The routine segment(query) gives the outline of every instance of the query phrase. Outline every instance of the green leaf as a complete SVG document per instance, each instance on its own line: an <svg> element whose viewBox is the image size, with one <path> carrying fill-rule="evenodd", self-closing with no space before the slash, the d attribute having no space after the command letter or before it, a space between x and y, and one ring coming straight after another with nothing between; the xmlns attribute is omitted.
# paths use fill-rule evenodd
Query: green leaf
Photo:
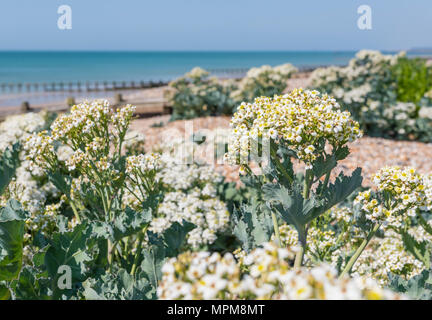
<svg viewBox="0 0 432 320"><path fill-rule="evenodd" d="M30 266L23 267L23 269L18 280L16 282L14 291L17 299L22 300L46 300L50 299L49 289L51 283L50 279L41 276L40 272L37 269Z"/></svg>
<svg viewBox="0 0 432 320"><path fill-rule="evenodd" d="M317 187L318 198L321 205L316 207L311 214L312 218L316 217L330 209L337 204L343 201L353 192L360 187L363 179L361 173L361 168L357 168L352 174L351 176L345 176L342 171L336 178L334 183L328 184L330 185L323 190L321 190L325 187L321 184Z"/></svg>
<svg viewBox="0 0 432 320"><path fill-rule="evenodd" d="M430 269L428 270L423 270L421 274L415 276L408 280L401 277L393 274L389 274L390 283L389 288L397 292L402 293L408 296L409 298L417 300L432 300L432 274Z"/></svg>
<svg viewBox="0 0 432 320"><path fill-rule="evenodd" d="M11 147L13 148L8 147L1 156L0 161L0 196L4 192L7 187L15 174L15 172L20 163L19 158L20 146L17 142Z"/></svg>
<svg viewBox="0 0 432 320"><path fill-rule="evenodd" d="M143 229L147 224L151 222L152 218L152 209L145 209L140 212L137 212L128 207L127 207L125 211L121 212L115 219L112 229L113 229L114 237L115 240L119 240L124 237L131 235Z"/></svg>
<svg viewBox="0 0 432 320"><path fill-rule="evenodd" d="M162 277L162 266L165 261L165 248L156 246L151 246L151 247L143 250L143 260L140 267L141 272L139 274L147 279L154 290L156 290L159 282Z"/></svg>
<svg viewBox="0 0 432 320"><path fill-rule="evenodd" d="M185 242L187 234L196 227L194 224L187 222L183 220L181 224L175 221L169 228L164 231L162 235L166 249L165 255L169 257L176 256Z"/></svg>
<svg viewBox="0 0 432 320"><path fill-rule="evenodd" d="M325 159L322 155L319 157L314 161L312 170L314 174L317 178L320 178L324 175L332 170L332 169L336 167L337 163L336 157L334 155L328 156Z"/></svg>
<svg viewBox="0 0 432 320"><path fill-rule="evenodd" d="M72 178L69 176L63 174L59 171L54 171L56 172L52 172L48 173L48 177L50 181L54 184L55 187L58 188L61 192L69 197L70 193Z"/></svg>
<svg viewBox="0 0 432 320"><path fill-rule="evenodd" d="M430 254L429 249L426 242L420 242L416 241L416 239L407 232L403 232L402 235L403 242L405 247L410 253L414 255L415 258L423 262L426 268L429 269L430 267Z"/></svg>
<svg viewBox="0 0 432 320"><path fill-rule="evenodd" d="M346 146L334 150L334 153L330 155L326 154L326 156L321 155L314 161L312 170L315 177L320 178L329 172L337 166L337 162L346 158L349 154L349 148Z"/></svg>
<svg viewBox="0 0 432 320"><path fill-rule="evenodd" d="M84 290L83 295L88 300L138 300L149 299L151 296L150 292L154 289L150 285L147 279L143 278L135 277L129 274L123 269L118 270L120 271L114 272L106 273L97 278L88 278L83 284Z"/></svg>
<svg viewBox="0 0 432 320"><path fill-rule="evenodd" d="M0 281L10 281L17 278L20 272L22 265L23 247L24 225L24 221L26 217L26 213L22 209L20 204L14 200L10 200L5 207L0 209Z"/></svg>
<svg viewBox="0 0 432 320"><path fill-rule="evenodd" d="M298 186L294 186L293 190L289 190L283 186L272 184L266 184L263 187L264 198L268 201L269 206L277 210L285 222L294 226L298 232L299 236L299 241L302 243L306 243L306 224L316 217L311 212L318 204L313 196L308 199L304 199L300 189Z"/></svg>
<svg viewBox="0 0 432 320"><path fill-rule="evenodd" d="M234 226L233 231L234 234L242 244L242 248L247 252L249 252L263 243L269 241L273 232L272 220L267 208L260 203L256 198L252 198L249 204L242 204L239 209L235 209L232 217Z"/></svg>
<svg viewBox="0 0 432 320"><path fill-rule="evenodd" d="M0 301L5 300L9 300L11 297L11 293L9 289L4 283L0 283Z"/></svg>
<svg viewBox="0 0 432 320"><path fill-rule="evenodd" d="M87 241L90 237L91 233L91 229L85 224L80 224L75 227L73 231L64 233L54 233L44 259L46 268L49 276L52 280L52 289L54 298L60 298L60 295L64 294L69 295L76 289L75 286L85 280L87 271L86 263L92 260L87 251L89 249ZM61 290L58 286L57 281L60 274L58 273L59 267L64 265L71 268L73 288Z"/></svg>

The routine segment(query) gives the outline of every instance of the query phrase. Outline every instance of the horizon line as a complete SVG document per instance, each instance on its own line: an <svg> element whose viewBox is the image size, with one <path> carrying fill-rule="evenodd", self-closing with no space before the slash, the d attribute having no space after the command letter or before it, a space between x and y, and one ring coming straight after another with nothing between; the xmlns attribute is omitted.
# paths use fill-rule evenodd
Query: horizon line
<svg viewBox="0 0 432 320"><path fill-rule="evenodd" d="M168 52L177 53L211 52L230 53L274 53L281 52L279 53L294 52L333 52L337 53L342 52L357 52L361 50L374 50L382 52L419 51L419 48L401 49L373 49L364 48L360 49L345 49L341 50L319 49L302 49L280 50L211 50L169 50L171 49L163 50L128 50L106 49L87 50L85 49L0 49L0 52L51 52L55 53L66 52L90 52L98 53L105 52L128 53L141 53L145 52L152 53L164 53ZM422 48L422 50L432 51L432 48Z"/></svg>

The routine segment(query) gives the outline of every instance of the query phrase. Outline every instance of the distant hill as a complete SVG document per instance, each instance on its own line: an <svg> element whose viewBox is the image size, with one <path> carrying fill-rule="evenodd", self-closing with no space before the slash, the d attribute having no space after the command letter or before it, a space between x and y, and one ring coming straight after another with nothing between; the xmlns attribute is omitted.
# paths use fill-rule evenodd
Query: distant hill
<svg viewBox="0 0 432 320"><path fill-rule="evenodd" d="M408 53L419 54L432 54L432 47L417 47L419 48L414 48L410 49L407 51Z"/></svg>

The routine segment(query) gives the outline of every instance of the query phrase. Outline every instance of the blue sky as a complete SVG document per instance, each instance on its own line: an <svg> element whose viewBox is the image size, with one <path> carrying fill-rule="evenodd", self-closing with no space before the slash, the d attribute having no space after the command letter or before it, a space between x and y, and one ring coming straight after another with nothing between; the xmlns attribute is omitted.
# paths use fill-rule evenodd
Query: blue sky
<svg viewBox="0 0 432 320"><path fill-rule="evenodd" d="M219 0L215 1L205 0L74 0L0 0L0 50L204 50L355 50L364 48L386 50L408 49L414 47L432 47L432 1L428 0L296 0ZM357 26L357 7L363 4L371 5L372 11L372 30L359 30ZM72 7L72 30L58 30L57 25L57 9L62 3Z"/></svg>

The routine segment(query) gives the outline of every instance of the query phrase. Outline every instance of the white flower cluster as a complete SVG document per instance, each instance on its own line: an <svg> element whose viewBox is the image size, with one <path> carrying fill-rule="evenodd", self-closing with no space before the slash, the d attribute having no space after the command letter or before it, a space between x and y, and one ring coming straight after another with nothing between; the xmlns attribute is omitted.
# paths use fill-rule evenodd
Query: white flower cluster
<svg viewBox="0 0 432 320"><path fill-rule="evenodd" d="M149 231L160 233L167 229L175 222L182 223L183 220L197 225L187 236L187 243L195 248L204 245L213 243L217 237L217 233L225 230L229 223L229 214L225 204L217 198L216 185L224 178L215 171L213 166L191 161L191 165L183 162L192 156L197 145L191 141L187 142L182 139L177 139L159 146L161 154L154 153L145 155L131 156L127 158L127 171L131 180L130 185L135 188L126 193L126 204L132 207L137 207L146 196L147 192L142 188L152 183L149 179L160 183L167 192L158 208L157 213L150 225ZM142 196L132 197L129 193ZM153 177L149 175L150 171L154 172Z"/></svg>
<svg viewBox="0 0 432 320"><path fill-rule="evenodd" d="M391 273L402 276L408 279L420 273L425 267L423 263L415 258L412 254L406 252L401 236L390 230L385 232L385 237L381 239L377 238L373 239L366 249L363 251L358 260L353 267L352 271L354 276L368 276L374 279L384 286L389 282L388 274ZM431 241L431 237L428 235L428 241Z"/></svg>
<svg viewBox="0 0 432 320"><path fill-rule="evenodd" d="M232 255L228 253L221 257L219 253L199 252L187 252L181 254L175 258L171 258L163 265L162 270L163 276L157 290L158 298L163 299L227 299L231 297L230 291L238 285L239 281L240 271L236 262Z"/></svg>
<svg viewBox="0 0 432 320"><path fill-rule="evenodd" d="M250 254L244 255L238 265L231 254L226 254L222 257L217 253L199 252L193 253L187 252L168 260L162 268L163 276L157 291L159 299L284 299L399 299L403 297L381 288L373 280L362 278L351 278L338 279L336 271L329 266L323 265L309 269L304 268L296 269L291 268L291 261L294 257L294 252L284 248L279 248L272 243L265 243L262 248L255 249Z"/></svg>
<svg viewBox="0 0 432 320"><path fill-rule="evenodd" d="M160 155L155 153L148 154L142 154L134 156L130 156L126 158L126 172L131 174L137 171L145 172L146 171L157 170L161 167Z"/></svg>
<svg viewBox="0 0 432 320"><path fill-rule="evenodd" d="M374 195L371 190L364 191L359 193L354 202L356 204L360 204L362 209L365 213L366 218L374 222L383 222L386 220L397 227L401 224L403 218L407 216L415 216L418 210L430 210L432 207L430 184L430 176L419 175L414 168L401 168L396 166L394 167L385 167L378 171L373 177L373 182L378 190Z"/></svg>
<svg viewBox="0 0 432 320"><path fill-rule="evenodd" d="M126 134L130 122L132 118L135 107L128 105L113 112L107 100L95 100L91 102L86 101L71 108L70 113L59 116L51 125L51 136L45 131L29 136L24 146L24 150L28 153L28 159L33 161L37 165L44 167L53 168L57 168L59 159L54 150L54 141L70 148L68 152L69 156L64 163L69 171L80 170L81 174L91 174L98 170L105 171L112 169L111 162L112 153L117 151L116 148L120 148ZM111 174L114 175L118 172L112 170Z"/></svg>
<svg viewBox="0 0 432 320"><path fill-rule="evenodd" d="M210 74L207 71L199 67L194 67L192 70L185 74L186 79L187 78L196 79L201 79L206 77Z"/></svg>
<svg viewBox="0 0 432 320"><path fill-rule="evenodd" d="M331 254L330 249L336 245L336 236L334 231L328 230L323 230L313 227L308 228L307 243L308 248L305 254L305 263L316 260L317 259L322 260L329 254ZM298 237L298 233L294 227L288 224L284 224L279 227L280 238L283 246L294 247L299 247ZM275 240L274 234L272 239Z"/></svg>
<svg viewBox="0 0 432 320"><path fill-rule="evenodd" d="M159 233L170 227L172 223L177 222L182 223L183 220L192 223L197 226L192 231L188 233L187 239L187 243L196 248L203 244L212 244L217 238L217 232L225 230L229 222L229 213L224 203L218 199L214 198L203 199L202 194L206 191L196 188L186 193L180 191L167 193L164 198L158 209L158 217L152 220L149 229L154 232Z"/></svg>
<svg viewBox="0 0 432 320"><path fill-rule="evenodd" d="M361 97L361 93L365 93L363 100L371 90L370 83L372 79L383 76L390 65L393 66L404 53L402 52L397 55L382 55L379 51L367 50L361 50L356 54L355 58L351 59L348 65L344 67L331 66L326 68L319 68L313 71L310 78L312 87L317 88L325 88L328 90L338 90L339 94L334 91L332 93L339 98L344 99L347 103L351 100L358 102ZM357 90L357 93L350 91ZM363 87L362 90L358 88Z"/></svg>
<svg viewBox="0 0 432 320"><path fill-rule="evenodd" d="M164 164L162 169L157 176L163 183L176 190L187 190L196 187L202 188L204 195L211 196L215 196L214 185L222 180L224 178L215 171L213 166L204 164L197 162L190 164L179 164L176 158L174 158L166 154L162 154L161 158Z"/></svg>
<svg viewBox="0 0 432 320"><path fill-rule="evenodd" d="M0 154L8 147L19 141L23 143L29 135L42 129L46 126L48 115L48 113L44 111L37 113L28 113L17 115L10 116L5 119L0 125Z"/></svg>
<svg viewBox="0 0 432 320"><path fill-rule="evenodd" d="M349 112L341 111L339 105L335 99L325 94L321 95L318 91L295 89L290 93L272 98L262 97L256 98L254 103L242 103L231 119L232 134L225 158L231 162L238 163L249 154L252 140L259 138L273 139L277 142L285 141L290 149L296 152L297 156L309 166L324 150L321 143L323 139L333 147L339 147L362 136L358 123L351 119Z"/></svg>
<svg viewBox="0 0 432 320"><path fill-rule="evenodd" d="M144 147L145 145L145 136L143 133L131 130L128 130L125 136L123 144L126 154L130 155L134 155L143 154L145 151Z"/></svg>
<svg viewBox="0 0 432 320"><path fill-rule="evenodd" d="M252 101L255 97L263 95L267 96L277 94L281 94L287 86L287 81L292 75L298 71L292 64L287 63L279 66L272 67L268 65L264 65L258 68L251 68L243 79L239 83L237 90L233 91L230 95L237 101Z"/></svg>

